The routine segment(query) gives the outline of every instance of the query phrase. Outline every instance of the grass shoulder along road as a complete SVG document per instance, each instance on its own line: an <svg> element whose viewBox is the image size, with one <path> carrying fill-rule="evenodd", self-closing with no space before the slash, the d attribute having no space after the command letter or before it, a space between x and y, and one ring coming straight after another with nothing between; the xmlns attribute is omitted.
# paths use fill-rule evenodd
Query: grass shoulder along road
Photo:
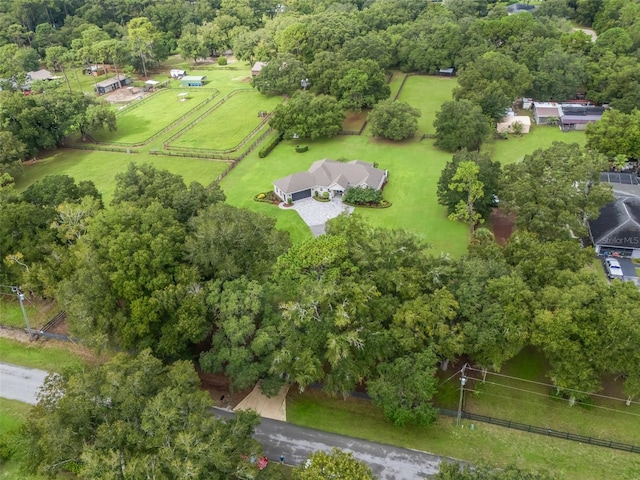
<svg viewBox="0 0 640 480"><path fill-rule="evenodd" d="M31 342L26 342L0 337L0 362L8 363L53 372L60 372L66 369L80 369L90 363L94 362L95 356L84 347L73 344L63 344L49 340L38 340Z"/></svg>
<svg viewBox="0 0 640 480"><path fill-rule="evenodd" d="M483 463L499 467L515 464L523 468L534 470L550 470L568 480L599 480L603 479L636 480L640 477L640 455L517 431L487 424L471 424L467 421L460 427L455 427L455 420L441 416L433 426L426 428L413 427L401 428L395 427L385 420L380 410L366 400L351 398L345 400L329 397L316 390L309 390L303 393L291 390L287 399L287 418L291 423L358 438L420 450L477 464Z"/></svg>

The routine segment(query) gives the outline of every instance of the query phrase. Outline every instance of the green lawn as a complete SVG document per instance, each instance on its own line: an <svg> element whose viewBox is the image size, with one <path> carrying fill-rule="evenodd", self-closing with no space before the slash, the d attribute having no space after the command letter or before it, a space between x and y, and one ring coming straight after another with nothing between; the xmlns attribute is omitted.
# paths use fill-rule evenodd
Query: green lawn
<svg viewBox="0 0 640 480"><path fill-rule="evenodd" d="M22 190L35 181L42 179L45 175L64 174L74 177L76 181L85 180L91 180L95 183L98 190L102 193L104 202L108 205L112 198L115 188L115 175L120 172L124 172L131 162L142 163L149 163L160 169L165 169L182 176L187 184L196 181L206 185L214 181L228 166L227 162L164 156L155 156L144 153L136 154L130 154L99 151L69 150L57 150L50 155L40 160L36 164L25 167L25 173L17 183L17 189Z"/></svg>
<svg viewBox="0 0 640 480"><path fill-rule="evenodd" d="M563 132L557 127L532 125L530 132L519 137L510 134L507 140L491 140L482 146L482 150L487 152L493 160L499 161L504 165L515 162L522 159L526 155L532 153L538 149L545 149L551 147L554 142L577 143L584 146L586 142L586 135L584 131Z"/></svg>
<svg viewBox="0 0 640 480"><path fill-rule="evenodd" d="M415 136L419 137L423 134L435 134L435 130L433 126L437 113L443 103L452 99L452 91L457 85L457 80L453 78L433 76L417 75L411 75L407 79L398 99L400 101L404 101L421 111L422 115L418 120L419 129Z"/></svg>
<svg viewBox="0 0 640 480"><path fill-rule="evenodd" d="M106 130L100 130L92 133L92 137L99 142L118 144L118 143L135 144L143 143L151 137L190 111L202 104L205 99L212 97L216 92L210 89L183 89L191 95L187 101L179 101L177 95L183 91L168 89L163 89L144 99L135 101L122 108L117 116L117 130L113 132Z"/></svg>
<svg viewBox="0 0 640 480"><path fill-rule="evenodd" d="M271 190L273 181L289 174L306 170L315 160L344 157L378 163L379 168L389 169L389 181L384 191L384 197L394 205L387 209L369 209L357 208L356 213L361 215L374 225L383 227L402 228L418 233L434 247L434 253L446 252L456 257L465 252L468 236L467 226L447 220L445 208L438 206L435 192L438 178L445 164L450 158L450 154L435 149L430 141L420 142L416 140L398 143L377 140L364 136L340 136L330 139L314 141L297 141L310 147L307 153L300 154L295 152L296 141L283 141L267 158L259 159L256 150L242 161L222 182L222 187L227 195L229 203L265 213L278 219L278 227L290 231L295 242L310 237L311 233L295 211L283 211L274 206L253 201L253 196L260 192Z"/></svg>
<svg viewBox="0 0 640 480"><path fill-rule="evenodd" d="M430 428L398 428L388 423L378 409L365 400L351 398L346 400L330 398L312 389L302 394L292 390L287 397L287 419L291 423L355 437L421 450L464 460L477 464L483 462L498 466L505 466L510 463L532 469L547 468L569 480L599 480L603 479L634 480L640 477L640 455L622 452L508 429L487 424L476 423L472 430L467 422L461 427L455 427L455 419L441 418Z"/></svg>
<svg viewBox="0 0 640 480"><path fill-rule="evenodd" d="M0 362L11 363L28 367L50 371L61 371L66 368L80 368L87 363L79 351L75 353L72 347L66 348L56 346L52 343L44 341L26 343L12 340L0 337Z"/></svg>
<svg viewBox="0 0 640 480"><path fill-rule="evenodd" d="M240 90L217 108L199 123L172 142L171 145L176 147L215 150L226 150L235 148L257 127L265 120L258 116L258 112L263 111L272 112L278 104L282 103L282 98L277 96L270 97L263 95L256 91L248 90Z"/></svg>

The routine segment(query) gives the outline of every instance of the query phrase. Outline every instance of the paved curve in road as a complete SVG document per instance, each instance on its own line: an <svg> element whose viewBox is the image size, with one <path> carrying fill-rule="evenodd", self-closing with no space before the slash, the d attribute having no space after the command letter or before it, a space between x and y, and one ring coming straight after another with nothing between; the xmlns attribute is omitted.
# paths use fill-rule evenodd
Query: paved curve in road
<svg viewBox="0 0 640 480"><path fill-rule="evenodd" d="M304 461L310 453L321 450L327 451L334 447L352 453L356 457L369 465L378 479L383 480L413 480L424 479L438 472L438 465L445 459L425 452L382 444L297 426L285 422L262 418L261 423L256 429L254 437L262 444L268 458L272 461L279 461L280 456L284 455L286 464L298 465ZM235 414L231 411L213 408L215 415L227 419Z"/></svg>
<svg viewBox="0 0 640 480"><path fill-rule="evenodd" d="M28 368L4 363L0 363L0 397L20 401L33 405L37 404L36 394L48 374L46 371Z"/></svg>
<svg viewBox="0 0 640 480"><path fill-rule="evenodd" d="M379 480L414 480L423 479L436 473L443 458L427 453L368 441L297 426L285 422L263 418L260 425L256 428L255 437L262 445L268 458L273 461L278 461L283 454L288 465L299 465L313 452L321 450L329 451L333 446L349 452L369 465ZM47 371L0 363L0 397L22 401L31 404L36 404L36 393L47 375ZM231 411L213 408L214 415L223 418L229 418L235 414Z"/></svg>

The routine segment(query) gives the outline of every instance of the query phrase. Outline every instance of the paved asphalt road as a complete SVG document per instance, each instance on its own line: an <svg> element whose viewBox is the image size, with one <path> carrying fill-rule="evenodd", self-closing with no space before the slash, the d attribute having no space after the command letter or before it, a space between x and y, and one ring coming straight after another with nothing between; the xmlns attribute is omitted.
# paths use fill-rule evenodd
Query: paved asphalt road
<svg viewBox="0 0 640 480"><path fill-rule="evenodd" d="M263 446L266 454L270 461L279 461L280 456L284 455L286 464L297 465L303 462L310 453L321 450L329 451L333 446L351 453L356 457L369 465L379 480L423 480L429 476L437 473L439 464L444 458L424 452L401 448L297 426L284 422L263 418L260 425L256 429L255 437ZM215 408L214 412L216 416L227 418L233 415L231 411Z"/></svg>
<svg viewBox="0 0 640 480"><path fill-rule="evenodd" d="M422 480L436 473L443 458L423 452L386 445L301 427L275 420L263 418L255 433L255 438L262 444L266 454L271 461L279 461L280 456L284 455L286 464L298 465L304 461L310 453L321 450L329 451L333 446L349 452L369 465L379 480ZM48 372L8 364L0 363L0 397L17 400L31 404L36 404L36 393L44 381ZM213 408L215 415L222 418L228 418L235 414L231 411Z"/></svg>
<svg viewBox="0 0 640 480"><path fill-rule="evenodd" d="M38 390L43 383L48 372L40 370L23 367L2 363L0 363L0 396L9 399L18 400L33 405L37 404L36 394Z"/></svg>

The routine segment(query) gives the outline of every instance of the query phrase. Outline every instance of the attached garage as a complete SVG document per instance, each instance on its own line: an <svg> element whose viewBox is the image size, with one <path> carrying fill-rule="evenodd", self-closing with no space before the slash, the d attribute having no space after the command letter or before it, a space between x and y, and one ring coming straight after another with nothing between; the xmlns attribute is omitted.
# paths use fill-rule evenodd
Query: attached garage
<svg viewBox="0 0 640 480"><path fill-rule="evenodd" d="M307 189L307 190L300 191L292 194L292 201L296 201L305 198L311 197L311 189Z"/></svg>

